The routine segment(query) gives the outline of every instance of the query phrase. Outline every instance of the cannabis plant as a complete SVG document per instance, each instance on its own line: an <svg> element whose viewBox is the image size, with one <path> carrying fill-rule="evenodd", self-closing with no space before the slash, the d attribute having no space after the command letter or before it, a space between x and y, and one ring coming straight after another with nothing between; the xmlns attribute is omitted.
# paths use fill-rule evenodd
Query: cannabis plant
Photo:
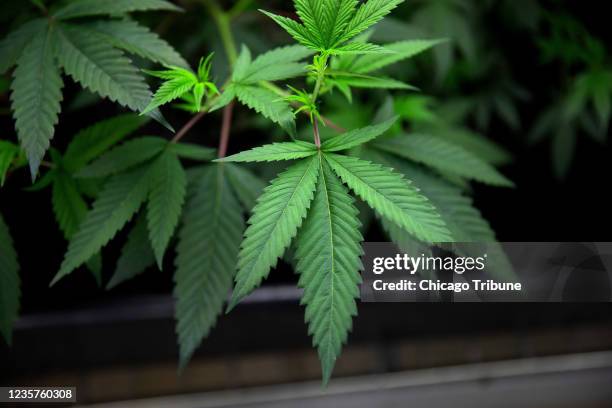
<svg viewBox="0 0 612 408"><path fill-rule="evenodd" d="M595 142L602 143L606 141L612 109L612 68L606 54L606 48L602 41L594 36L579 22L570 16L562 14L548 14L546 20L550 30L538 40L544 63L556 62L562 66L563 71L562 80L549 106L540 116L534 125L530 137L532 144L547 138L551 139L552 164L556 175L561 178L567 175L573 160L579 135L584 134L591 137Z"/></svg>
<svg viewBox="0 0 612 408"><path fill-rule="evenodd" d="M495 242L495 235L468 197L471 181L507 188L513 184L495 168L507 159L507 154L482 136L462 130L428 108L426 97L397 93L416 92L415 86L387 75L386 68L444 43L439 39L402 40L381 45L371 41L376 25L403 0L295 0L296 19L262 10L261 18L269 17L298 43L254 55L246 45L236 44L229 21L251 2L240 2L227 11L214 1L204 2L224 43L230 74L220 82L213 71L215 54L200 58L195 70L166 42L127 16L131 11L178 9L162 0L78 0L59 7L41 7L44 17L25 23L0 43L3 72L14 66L11 101L19 145L6 141L0 144L1 176L18 171L28 160L33 178L43 168L40 178L29 190L52 189L52 206L59 226L69 245L52 285L85 266L102 285L103 248L126 226L129 230L113 275L106 285L109 290L153 267L164 268L168 250L177 238L174 279L175 314L181 367L185 366L224 310L228 292L232 293L226 310L231 310L261 284L289 248L294 256L308 329L321 361L324 384L328 382L357 314L364 220L378 220L393 241L405 249L417 246L424 251L437 242ZM65 149L49 147L60 110L63 71L84 87L135 111L94 123L73 136ZM18 312L19 284L17 259L5 221L0 218L0 327L7 341ZM284 139L227 156L235 111L241 107L281 130ZM182 141L196 124L222 110L218 150ZM171 128L158 110L175 107L192 116L174 135L159 127L159 135L134 136L151 117ZM258 175L268 161L288 164L266 187ZM163 65L161 69L137 69L123 52ZM492 250L501 278L511 277L502 251ZM377 113L362 104L363 92L373 98L385 95ZM156 92L149 92L143 75L161 82Z"/></svg>

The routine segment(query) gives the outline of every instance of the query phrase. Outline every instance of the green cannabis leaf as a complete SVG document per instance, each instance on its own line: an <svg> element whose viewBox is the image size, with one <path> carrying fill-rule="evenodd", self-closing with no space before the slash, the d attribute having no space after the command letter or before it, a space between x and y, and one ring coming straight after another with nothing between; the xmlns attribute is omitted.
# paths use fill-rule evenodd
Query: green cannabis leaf
<svg viewBox="0 0 612 408"><path fill-rule="evenodd" d="M379 21L404 0L369 0L360 5L357 0L295 0L294 4L302 24L291 19L260 10L271 18L300 43L323 54L333 55L344 54L384 53L389 52L381 47L373 44L361 42L348 42Z"/></svg>
<svg viewBox="0 0 612 408"><path fill-rule="evenodd" d="M300 274L299 286L305 290L301 303L306 305L305 319L309 324L309 333L318 349L323 368L323 383L327 384L331 376L336 360L352 326L352 317L358 314L355 299L359 296L361 243L363 239L359 230L358 212L348 191L320 155L319 160L319 177L313 203L296 242L297 270Z"/></svg>
<svg viewBox="0 0 612 408"><path fill-rule="evenodd" d="M167 43L145 28L130 20L107 20L79 21L79 17L102 16L116 16L135 11L152 10L180 10L169 2L158 0L122 0L110 2L102 0L78 0L56 10L51 19L36 19L26 23L11 33L0 42L0 73L4 73L13 66L17 65L13 75L11 102L18 139L28 158L33 180L37 175L40 163L50 145L61 108L63 82L61 76L61 69L85 88L140 113L151 101L151 93L139 71L124 54L123 50L154 61L185 66L185 61ZM172 129L157 110L152 110L148 114L167 128Z"/></svg>
<svg viewBox="0 0 612 408"><path fill-rule="evenodd" d="M180 370L186 367L204 338L210 334L225 307L228 312L260 286L286 252L293 253L309 334L321 360L323 385L328 383L357 316L364 221L377 219L392 240L402 247L428 251L431 244L452 241L491 243L490 261L498 278L512 280L514 274L501 248L494 245L495 234L468 196L472 180L503 187L513 184L495 168L511 159L508 153L486 138L465 128L457 117L473 108L448 108L429 97L412 94L394 99L387 93L378 111L361 97L360 90L419 91L391 66L435 47L436 57L452 58L452 48L441 39L406 40L404 34L384 39L371 29L403 0L293 0L299 21L263 11L300 43L255 54L232 38L237 16L248 2L240 2L227 12L216 2L203 2L219 31L229 71L210 52L193 68L170 44L129 14L142 11L181 11L165 0L73 0L47 8L45 2L34 1L44 18L28 20L0 41L0 76L15 66L11 82L0 77L0 94L9 89L18 145L0 140L0 182L29 161L31 176L42 175L28 191L50 188L53 214L69 245L52 285L85 265L102 286L102 253L111 241L120 240L121 253L105 289L114 288L154 268L161 270L173 244L175 316ZM568 89L568 96L557 110L573 120L561 136L571 141L579 116L593 119L581 125L599 135L610 118L610 87L598 88L597 83L612 83L595 46L598 61ZM74 135L60 135L66 150L51 145L62 107L63 73L83 89L78 100L102 96L136 113L117 116L86 127ZM17 259L5 222L0 215L0 330L9 343L19 306L20 292ZM280 126L271 143L227 156L229 136L238 133L232 122L251 129L267 121ZM171 141L154 133L129 138L151 118L170 128L158 109L169 104L192 116ZM223 107L218 150L181 141L201 120ZM287 167L267 184L255 174L260 166L242 167L244 163L285 162ZM437 7L463 10L464 0L438 1L422 8L433 14ZM503 98L497 102L498 113L513 123L516 114ZM131 55L161 65L162 69L144 70L132 64ZM142 73L161 79L156 92L151 92ZM259 121L233 109L240 104L255 112ZM440 35L444 30L435 23L430 32ZM549 121L541 129L546 134L554 130ZM69 112L84 104L72 101ZM558 148L558 158L572 153ZM217 72L228 72L227 78L215 78ZM300 140L311 132L312 142ZM300 117L310 117L300 128ZM342 95L353 104L349 110ZM454 29L465 30L463 21ZM432 38L421 33L413 38Z"/></svg>
<svg viewBox="0 0 612 408"><path fill-rule="evenodd" d="M180 231L177 251L174 295L177 300L176 309L176 330L180 347L180 366L184 367L204 337L208 335L222 311L227 294L231 287L236 268L236 261L240 247L240 240L245 227L239 202L228 181L226 164L219 164L206 167L193 189L183 217L183 226Z"/></svg>
<svg viewBox="0 0 612 408"><path fill-rule="evenodd" d="M502 280L515 280L516 276L507 257L496 240L495 234L490 225L474 206L472 199L465 195L462 189L414 164L402 160L397 156L368 147L360 152L365 158L384 165L393 167L410 179L436 207L456 242L463 243L488 243L489 269L492 275ZM382 224L392 240L402 249L409 250L408 245L418 244L425 247L411 235L393 225L383 218ZM467 250L473 252L473 247L468 246ZM465 253L462 255L471 256L475 254ZM461 246L458 247L461 252Z"/></svg>
<svg viewBox="0 0 612 408"><path fill-rule="evenodd" d="M261 147L222 159L226 162L299 160L270 184L257 202L244 237L239 256L239 268L229 310L234 307L267 277L271 269L296 237L297 270L301 273L300 286L306 288L302 301L306 306L306 319L310 324L309 332L318 348L323 367L323 382L329 381L336 359L352 325L352 318L356 313L355 299L358 295L361 237L356 209L344 183L385 218L426 242L451 241L451 235L433 205L401 176L391 170L354 157L339 155L332 152L344 150L369 142L387 131L396 122L394 118L381 124L352 131L327 141L318 149L315 145L302 142L275 144Z"/></svg>
<svg viewBox="0 0 612 408"><path fill-rule="evenodd" d="M111 177L102 190L71 241L63 263L52 284L71 272L100 250L127 224L138 211L144 202L147 201L147 222L150 242L158 265L161 270L164 254L180 218L186 193L187 177L173 145L162 139L150 137L143 137L125 143L108 152L78 173L79 177Z"/></svg>
<svg viewBox="0 0 612 408"><path fill-rule="evenodd" d="M8 171L14 163L19 157L21 152L18 146L8 141L0 140L0 188L5 184L6 176Z"/></svg>
<svg viewBox="0 0 612 408"><path fill-rule="evenodd" d="M267 187L254 208L240 251L236 284L229 309L234 307L266 278L270 270L276 263L295 236L305 217L313 197L318 175L318 157L315 156L296 163L284 172Z"/></svg>
<svg viewBox="0 0 612 408"><path fill-rule="evenodd" d="M111 289L128 280L129 280L142 273L156 263L156 258L149 241L146 217L141 216L137 220L128 237L126 242L123 247L115 271L106 288Z"/></svg>
<svg viewBox="0 0 612 408"><path fill-rule="evenodd" d="M313 54L311 51L301 46L291 46L274 49L259 56L253 60L249 47L243 46L236 62L231 79L225 87L222 96L212 105L211 112L227 105L236 98L240 102L278 124L292 136L296 134L294 116L290 105L268 87L264 83L292 78L306 74L306 64L298 62Z"/></svg>
<svg viewBox="0 0 612 408"><path fill-rule="evenodd" d="M160 71L144 71L150 75L166 80L154 95L152 100L142 113L145 114L176 99L184 96L187 92L192 92L192 103L191 110L198 113L202 108L203 98L220 94L215 84L209 80L213 54L211 54L205 59L201 59L198 67L197 74L187 69L176 66L170 67L171 69Z"/></svg>
<svg viewBox="0 0 612 408"><path fill-rule="evenodd" d="M434 136L413 133L406 135L402 134L394 138L379 142L375 146L380 149L397 154L416 162L422 163L438 170L493 185L510 187L514 184L498 172L495 168L461 147Z"/></svg>

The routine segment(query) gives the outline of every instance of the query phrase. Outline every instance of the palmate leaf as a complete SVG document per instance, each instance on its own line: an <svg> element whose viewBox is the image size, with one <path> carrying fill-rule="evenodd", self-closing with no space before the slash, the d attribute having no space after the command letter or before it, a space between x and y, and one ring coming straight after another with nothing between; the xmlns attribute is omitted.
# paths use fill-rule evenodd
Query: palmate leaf
<svg viewBox="0 0 612 408"><path fill-rule="evenodd" d="M103 155L98 159L78 172L76 176L87 178L100 178L119 173L145 162L153 158L162 152L168 145L168 141L164 139L156 137L143 137L137 139L131 140L111 150Z"/></svg>
<svg viewBox="0 0 612 408"><path fill-rule="evenodd" d="M40 162L49 146L54 134L54 127L57 123L62 95L63 82L54 60L54 51L57 34L53 28L44 26L34 34L31 41L26 47L18 60L12 84L11 105L15 120L15 125L20 143L29 160L31 172L33 179L37 173Z"/></svg>
<svg viewBox="0 0 612 408"><path fill-rule="evenodd" d="M415 134L402 134L395 138L377 142L374 147L426 165L445 173L483 182L491 185L510 187L514 184L493 167L470 152L454 144L449 143L442 139L431 135Z"/></svg>
<svg viewBox="0 0 612 408"><path fill-rule="evenodd" d="M290 244L307 213L315 190L319 166L319 158L315 156L298 162L282 173L266 188L254 209L241 246L235 287L229 307L230 310L260 284Z"/></svg>
<svg viewBox="0 0 612 408"><path fill-rule="evenodd" d="M15 30L9 33L0 43L0 75L5 74L17 61L33 38L45 30L48 22L44 19L35 19L24 24Z"/></svg>
<svg viewBox="0 0 612 408"><path fill-rule="evenodd" d="M147 269L155 265L156 261L151 245L149 241L146 217L140 216L137 220L129 235L125 244L122 249L115 272L105 288L109 290L128 280L129 280L142 273Z"/></svg>
<svg viewBox="0 0 612 408"><path fill-rule="evenodd" d="M397 116L379 124L350 131L341 135L332 138L323 143L320 149L327 152L333 152L347 150L373 140L383 134L392 127L397 120Z"/></svg>
<svg viewBox="0 0 612 408"><path fill-rule="evenodd" d="M177 66L189 69L189 65L177 51L155 33L151 31L146 27L140 25L132 20L124 19L122 20L102 20L93 22L86 24L87 28L103 35L106 40L111 44L128 52L167 66Z"/></svg>
<svg viewBox="0 0 612 408"><path fill-rule="evenodd" d="M298 141L300 142L291 142L275 143L259 147L217 160L219 162L263 162L282 161L293 160L312 156L317 153L317 149L315 145L307 142Z"/></svg>
<svg viewBox="0 0 612 408"><path fill-rule="evenodd" d="M178 158L175 154L166 150L151 166L149 178L150 186L149 198L147 210L147 216L149 235L159 268L162 269L163 257L170 240L178 223L184 202L187 182L186 175Z"/></svg>
<svg viewBox="0 0 612 408"><path fill-rule="evenodd" d="M433 205L410 184L406 179L391 170L376 164L353 157L339 155L326 152L325 157L336 174L360 197L382 216L387 218L425 242L451 242L453 238Z"/></svg>
<svg viewBox="0 0 612 408"><path fill-rule="evenodd" d="M19 266L17 258L17 254L13 246L13 242L8 227L0 213L0 332L10 346L12 342L12 333L13 325L17 318L21 293L20 289Z"/></svg>
<svg viewBox="0 0 612 408"><path fill-rule="evenodd" d="M70 3L56 11L53 15L55 18L64 20L73 18L100 15L119 15L136 11L158 10L181 11L181 9L168 1L160 0L115 0L111 1L105 0L78 0Z"/></svg>
<svg viewBox="0 0 612 408"><path fill-rule="evenodd" d="M125 137L139 128L146 123L149 119L133 114L124 114L97 123L82 130L74 136L67 149L62 159L63 168L71 172L77 171L94 159L98 157Z"/></svg>
<svg viewBox="0 0 612 408"><path fill-rule="evenodd" d="M299 42L303 45L321 52L330 54L351 53L366 53L383 52L383 48L375 45L357 42L344 44L379 21L393 9L404 0L369 0L357 8L358 2L354 0L296 0L294 3L298 14L303 24L287 18L263 11L262 12L271 18Z"/></svg>
<svg viewBox="0 0 612 408"><path fill-rule="evenodd" d="M318 347L323 373L323 383L327 385L337 358L352 326L352 317L357 314L355 298L359 297L361 243L362 237L359 229L358 212L348 191L319 154L319 174L316 193L310 210L296 241L297 270L300 274L299 286L305 289L301 302L306 305L306 320L309 324L309 332L313 339L313 344Z"/></svg>
<svg viewBox="0 0 612 408"><path fill-rule="evenodd" d="M133 171L119 175L109 180L100 194L99 198L94 202L92 210L87 214L78 231L71 240L66 254L59 271L52 281L51 286L76 269L101 250L134 215L146 199L149 188L148 172L146 168L140 168Z"/></svg>
<svg viewBox="0 0 612 408"><path fill-rule="evenodd" d="M235 193L242 205L245 211L250 212L256 204L258 198L265 188L265 183L250 171L241 167L226 162L225 167L225 171L228 179Z"/></svg>
<svg viewBox="0 0 612 408"><path fill-rule="evenodd" d="M176 300L176 329L180 350L180 365L184 368L193 353L215 324L232 285L242 235L245 226L240 205L231 191L225 176L226 164L207 166L205 172L197 182L194 193L187 203L180 231L177 249L174 296Z"/></svg>

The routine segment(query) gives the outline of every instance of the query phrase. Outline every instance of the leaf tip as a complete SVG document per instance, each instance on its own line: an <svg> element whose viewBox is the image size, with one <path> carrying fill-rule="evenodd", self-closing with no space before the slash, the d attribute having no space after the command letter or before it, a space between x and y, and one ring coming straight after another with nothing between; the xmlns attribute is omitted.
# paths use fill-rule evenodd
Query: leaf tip
<svg viewBox="0 0 612 408"><path fill-rule="evenodd" d="M49 287L51 287L55 286L56 283L63 278L63 277L65 275L61 274L61 271L57 273L51 281L49 285Z"/></svg>
<svg viewBox="0 0 612 408"><path fill-rule="evenodd" d="M226 314L227 314L231 313L240 302L242 299L242 297L238 297L234 295L233 295L226 308L225 313Z"/></svg>

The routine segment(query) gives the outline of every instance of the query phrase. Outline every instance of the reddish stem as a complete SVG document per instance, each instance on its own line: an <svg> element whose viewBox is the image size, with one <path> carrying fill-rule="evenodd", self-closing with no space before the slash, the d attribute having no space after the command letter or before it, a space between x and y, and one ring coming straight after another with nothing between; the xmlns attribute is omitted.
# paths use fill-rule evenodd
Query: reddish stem
<svg viewBox="0 0 612 408"><path fill-rule="evenodd" d="M344 128L338 125L329 119L325 118L327 117L322 117L323 120L326 126L330 127L330 128L339 133L345 133L347 130Z"/></svg>
<svg viewBox="0 0 612 408"><path fill-rule="evenodd" d="M218 152L218 157L223 159L226 155L231 130L233 111L234 105L234 101L233 101L225 107L223 113L223 119L220 137L220 140Z"/></svg>
<svg viewBox="0 0 612 408"><path fill-rule="evenodd" d="M320 148L321 144L319 129L318 122L317 118L314 118L313 124L314 138L315 144L317 148Z"/></svg>
<svg viewBox="0 0 612 408"><path fill-rule="evenodd" d="M207 112L205 111L201 111L182 127L172 140L171 143L176 143L180 141L191 129L196 123L200 121Z"/></svg>

